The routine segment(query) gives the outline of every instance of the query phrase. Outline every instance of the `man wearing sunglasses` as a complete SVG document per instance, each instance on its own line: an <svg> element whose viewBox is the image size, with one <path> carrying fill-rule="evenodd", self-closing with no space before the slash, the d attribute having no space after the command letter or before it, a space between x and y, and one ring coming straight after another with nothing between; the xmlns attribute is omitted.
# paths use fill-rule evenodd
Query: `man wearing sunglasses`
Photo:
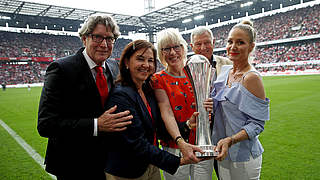
<svg viewBox="0 0 320 180"><path fill-rule="evenodd" d="M105 180L104 166L106 161L103 142L104 136L111 132L117 132L125 130L127 125L131 124L131 117L130 112L126 111L115 114L116 106L104 111L104 105L110 91L114 85L114 81L119 71L118 63L114 60L108 59L112 52L114 44L120 34L118 24L109 16L90 16L85 22L79 33L84 46L76 54L57 60L49 65L46 72L45 81L40 100L38 116L38 131L41 136L48 138L47 150L45 159L46 169L49 173L56 175L58 180L79 179L86 179Z"/></svg>

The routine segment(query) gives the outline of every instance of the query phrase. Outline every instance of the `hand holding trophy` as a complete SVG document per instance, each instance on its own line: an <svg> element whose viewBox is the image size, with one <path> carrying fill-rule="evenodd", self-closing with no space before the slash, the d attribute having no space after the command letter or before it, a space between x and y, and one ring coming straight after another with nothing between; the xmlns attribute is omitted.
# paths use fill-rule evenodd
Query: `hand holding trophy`
<svg viewBox="0 0 320 180"><path fill-rule="evenodd" d="M191 84L192 84L196 101L196 109L199 114L197 118L196 139L196 145L200 147L205 153L196 152L196 157L208 157L217 156L219 153L214 151L214 146L212 145L211 138L210 127L209 114L203 106L203 102L209 97L211 83L214 72L214 70L210 64L210 63L206 57L201 55L193 55L188 61L186 66L186 70L190 78Z"/></svg>

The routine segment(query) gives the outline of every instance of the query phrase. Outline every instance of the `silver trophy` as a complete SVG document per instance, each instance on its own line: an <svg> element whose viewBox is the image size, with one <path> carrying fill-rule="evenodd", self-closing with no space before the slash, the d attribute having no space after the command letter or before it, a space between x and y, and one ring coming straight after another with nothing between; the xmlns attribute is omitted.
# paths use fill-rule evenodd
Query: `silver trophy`
<svg viewBox="0 0 320 180"><path fill-rule="evenodd" d="M203 106L203 101L209 98L211 82L214 74L215 70L210 64L210 63L206 57L201 55L193 55L187 62L186 69L193 87L195 97L196 101L196 109L199 114L197 118L196 139L196 145L202 149L205 153L201 154L200 152L196 152L196 157L207 157L216 156L219 154L213 150L213 146L211 140L209 114Z"/></svg>

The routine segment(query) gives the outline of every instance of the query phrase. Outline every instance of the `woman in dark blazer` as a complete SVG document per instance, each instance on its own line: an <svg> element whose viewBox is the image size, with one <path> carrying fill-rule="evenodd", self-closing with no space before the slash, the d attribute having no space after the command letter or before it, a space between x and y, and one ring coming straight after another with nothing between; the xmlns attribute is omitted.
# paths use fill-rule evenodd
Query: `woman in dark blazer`
<svg viewBox="0 0 320 180"><path fill-rule="evenodd" d="M155 71L156 67L156 50L152 44L144 40L137 40L128 44L125 48L120 59L120 76L118 79L119 85L116 86L106 105L107 109L117 104L117 111L120 112L127 110L133 115L132 124L128 126L126 130L112 134L108 140L108 144L112 144L112 148L108 148L106 168L105 169L108 180L133 179L145 180L154 179L161 180L159 168L172 174L174 174L179 166L186 164L184 159L171 154L158 148L157 134L159 134L160 127L165 127L163 126L160 112L152 90L149 83L150 77Z"/></svg>

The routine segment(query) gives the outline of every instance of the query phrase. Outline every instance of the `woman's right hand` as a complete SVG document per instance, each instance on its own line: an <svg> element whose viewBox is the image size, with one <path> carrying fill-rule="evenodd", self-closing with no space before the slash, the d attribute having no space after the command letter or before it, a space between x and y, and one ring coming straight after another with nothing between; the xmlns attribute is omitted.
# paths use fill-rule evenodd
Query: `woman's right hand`
<svg viewBox="0 0 320 180"><path fill-rule="evenodd" d="M217 157L215 157L216 160L221 161L225 159L228 153L228 150L232 143L232 141L231 137L227 137L223 139L222 139L218 142L216 147L214 149L214 151L220 152L219 153Z"/></svg>
<svg viewBox="0 0 320 180"><path fill-rule="evenodd" d="M199 152L202 153L203 151L198 147L194 145L192 145L188 143L183 140L181 140L180 142L179 140L178 146L182 154L182 158L180 162L180 165L188 164L192 164L197 163L201 161L201 159L200 159L195 156L195 152Z"/></svg>
<svg viewBox="0 0 320 180"><path fill-rule="evenodd" d="M202 150L198 147L194 145L192 145L183 141L183 142L187 148L186 149L190 148L188 149L191 151L187 151L186 150L187 154L181 148L182 157L180 159L180 165L193 164L195 164L199 162L207 160L212 159L212 157L201 157L199 158L195 156L195 152L198 152L203 153L203 150Z"/></svg>

